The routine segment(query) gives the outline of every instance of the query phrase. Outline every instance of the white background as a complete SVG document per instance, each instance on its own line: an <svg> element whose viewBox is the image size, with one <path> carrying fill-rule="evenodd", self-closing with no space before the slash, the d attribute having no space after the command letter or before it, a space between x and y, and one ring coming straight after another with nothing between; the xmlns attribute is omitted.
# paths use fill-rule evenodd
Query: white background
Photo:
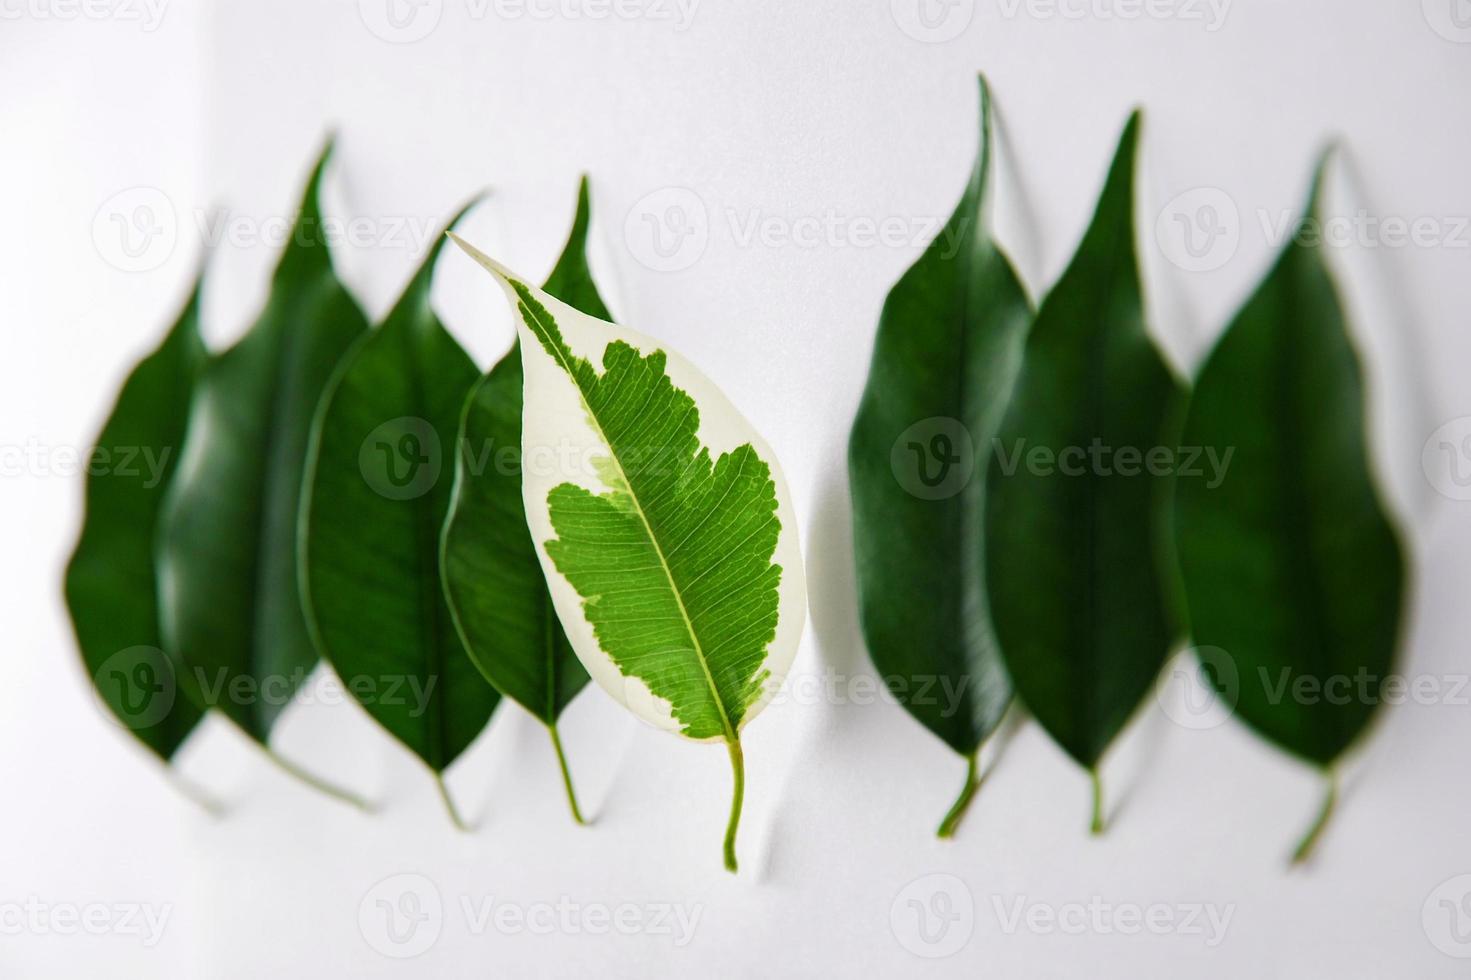
<svg viewBox="0 0 1471 980"><path fill-rule="evenodd" d="M1458 977L1471 970L1452 931L1471 867L1471 711L1449 678L1464 673L1471 505L1434 492L1420 450L1436 427L1471 414L1471 248L1457 218L1471 214L1470 33L1457 30L1449 1L1237 0L1224 10L1167 1L1130 20L1097 6L927 0L938 31L919 30L914 0L699 3L686 24L673 6L633 5L634 20L436 0L400 10L417 42L388 30L382 1L168 4L155 24L143 7L104 0L84 14L58 0L0 0L0 291L4 670L0 693L0 977L789 976L1140 977ZM593 177L595 270L618 318L677 347L721 385L775 448L793 487L807 559L812 615L794 674L802 685L747 731L749 791L738 878L718 865L729 780L725 753L644 728L591 687L566 714L565 739L594 828L572 827L541 727L508 707L451 773L450 786L480 825L468 836L450 829L425 771L350 704L302 704L277 732L282 752L373 797L382 812L368 818L286 780L227 727L210 725L188 747L180 768L230 807L213 820L171 788L160 768L96 708L73 651L58 582L78 527L81 487L66 454L91 442L130 363L158 340L204 251L199 215L227 213L237 234L210 254L206 333L217 347L239 334L260 306L276 251L250 236L290 213L309 162L330 127L339 135L326 198L332 215L368 217L368 242L336 249L340 274L373 316L385 311L425 244L393 233L399 218L430 226L477 190L493 191L466 229L486 249L531 277L545 274L566 233L578 173ZM1234 725L1179 725L1151 698L1105 767L1114 824L1101 841L1086 836L1087 779L1032 725L1018 730L953 843L932 836L962 779L963 763L898 709L848 682L871 671L856 630L844 448L883 294L922 247L915 234L950 211L975 153L975 71L992 77L999 122L998 230L1035 295L1054 281L1079 237L1128 108L1145 107L1139 228L1155 331L1180 366L1192 367L1270 259L1269 229L1301 201L1315 153L1335 134L1343 147L1330 200L1335 213L1430 219L1435 244L1335 248L1375 380L1375 448L1395 503L1414 526L1415 577L1402 670L1442 685L1437 703L1393 706L1346 770L1347 795L1312 867L1289 873L1285 857L1319 802L1316 776ZM678 905L701 916L685 946L664 934L514 933L466 916L490 900L517 908ZM460 257L447 255L435 296L448 325L484 366L509 344L509 316L495 287ZM1023 909L1205 904L1232 917L1220 943L1201 922L1160 936L1087 921L1081 931L1008 926L1019 900ZM14 923L3 910L31 900L49 908L139 904L170 915L156 945L122 927L93 937ZM1181 268L1170 201L1203 186L1187 203L1230 201L1234 234L1199 272ZM418 959L389 959L378 898L396 899L404 884L439 895L443 912L420 926ZM694 199L706 243L659 272L644 223ZM151 238L143 272L123 270L112 213L134 216L138 186L176 242ZM902 242L874 245L836 227L848 218L905 222ZM751 216L775 230L820 231L817 245L745 238Z"/></svg>

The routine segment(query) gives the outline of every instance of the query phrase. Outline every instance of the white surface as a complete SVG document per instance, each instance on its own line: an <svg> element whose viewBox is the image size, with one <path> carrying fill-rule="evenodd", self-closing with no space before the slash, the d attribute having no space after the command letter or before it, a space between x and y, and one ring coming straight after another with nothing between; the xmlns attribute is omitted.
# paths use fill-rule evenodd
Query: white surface
<svg viewBox="0 0 1471 980"><path fill-rule="evenodd" d="M1377 434L1395 499L1421 513L1405 673L1443 679L1464 674L1471 505L1434 494L1420 470L1421 446L1436 427L1471 413L1467 231L1471 50L1446 3L1235 0L1222 21L1110 17L1085 6L958 0L924 43L910 0L700 3L687 22L523 16L470 0L425 0L420 41L390 44L375 0L167 6L153 31L107 2L74 20L62 0L1 5L2 359L4 617L12 633L0 695L0 977L975 976L1446 977L1466 975L1451 926L1471 871L1471 716L1463 695L1391 708L1349 771L1349 793L1311 871L1287 874L1283 857L1318 803L1314 776L1231 724L1193 730L1148 704L1106 767L1116 820L1102 841L1085 836L1087 781L1034 726L1020 729L953 844L932 837L961 780L962 764L895 706L874 701L856 631L843 451L884 291L919 252L916 242L869 246L822 227L834 218L919 221L948 214L975 151L975 70L993 78L1001 133L999 230L1035 293L1053 280L1076 243L1128 107L1146 106L1141 224L1156 328L1176 358L1193 364L1269 259L1261 217L1299 206L1316 149L1334 133L1347 149L1334 207L1436 222L1442 245L1340 249L1378 386ZM302 704L279 731L283 751L374 796L384 811L369 819L287 782L228 730L210 728L191 746L183 767L234 807L214 822L172 791L151 761L97 711L73 655L58 580L76 532L81 492L66 453L88 445L130 360L150 346L175 309L200 253L195 210L227 207L234 239L212 255L207 332L222 344L253 318L276 253L251 233L289 213L310 158L330 124L340 137L327 200L334 215L369 217L363 244L336 252L342 276L373 314L384 310L418 258L398 219L430 224L478 189L494 192L466 229L515 269L544 273L565 235L578 171L593 175L596 270L620 321L670 342L721 385L783 460L802 523L813 614L787 697L747 731L749 796L738 879L718 867L729 780L724 753L644 728L592 688L568 712L564 735L595 828L570 826L549 749L536 722L506 710L452 773L451 785L482 825L469 837L450 830L425 773L350 704ZM541 916L534 905L699 907L691 942L653 933L512 932L477 917L488 899ZM1166 261L1153 230L1166 201L1201 186L1223 192L1239 212L1239 247L1212 272L1190 272ZM116 268L118 239L92 230L115 193L151 186L175 213L178 243L145 272ZM510 341L509 311L478 270L448 255L437 298L449 326L485 364ZM1187 931L1130 934L1069 910L1094 901L1108 906L1206 903L1230 919L1221 942ZM415 935L418 959L388 959L378 902L429 881L443 909ZM52 909L103 903L115 928L72 937L16 920L11 910L31 900ZM697 203L707 217L685 252L654 253L642 216ZM170 913L157 944L115 925L127 903ZM959 916L936 945L917 937L913 905L943 911ZM1045 929L1046 909L1068 916L1069 931Z"/></svg>

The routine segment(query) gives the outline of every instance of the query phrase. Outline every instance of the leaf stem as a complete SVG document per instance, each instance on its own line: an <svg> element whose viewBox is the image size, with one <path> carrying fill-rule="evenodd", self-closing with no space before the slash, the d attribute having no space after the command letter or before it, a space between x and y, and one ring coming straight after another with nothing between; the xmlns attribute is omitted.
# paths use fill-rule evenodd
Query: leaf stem
<svg viewBox="0 0 1471 980"><path fill-rule="evenodd" d="M200 807L211 817L220 818L226 814L227 808L219 801L198 785L180 774L170 766L166 766L166 777L171 785L184 797Z"/></svg>
<svg viewBox="0 0 1471 980"><path fill-rule="evenodd" d="M366 813L372 812L372 808L363 798L320 777L302 768L279 754L271 746L262 744L265 756L284 772L311 787L333 798L352 806Z"/></svg>
<svg viewBox="0 0 1471 980"><path fill-rule="evenodd" d="M724 865L727 870L733 873L738 870L735 848L735 842L743 803L744 787L744 762L742 748L738 738L732 738L727 743L733 771L733 795L730 816L724 842Z"/></svg>
<svg viewBox="0 0 1471 980"><path fill-rule="evenodd" d="M1323 801L1318 815L1299 844L1293 854L1291 863L1295 866L1305 863L1311 856L1315 847L1335 809L1338 795L1338 778L1336 770L1327 767L1324 771L1325 781L1325 789Z"/></svg>
<svg viewBox="0 0 1471 980"><path fill-rule="evenodd" d="M550 722L548 728L558 761L568 801L574 821L579 825L586 825L580 810L573 786L569 766L565 755L556 724Z"/></svg>
<svg viewBox="0 0 1471 980"><path fill-rule="evenodd" d="M977 774L977 750L967 756L967 773L965 783L960 794L942 821L937 832L938 838L949 839L953 837L959 823L966 812L980 784Z"/></svg>
<svg viewBox="0 0 1471 980"><path fill-rule="evenodd" d="M448 789L443 773L436 770L433 774L438 792L444 804L451 821L457 830L468 833L471 828L466 824L458 810Z"/></svg>
<svg viewBox="0 0 1471 980"><path fill-rule="evenodd" d="M1103 834L1105 827L1102 780L1097 766L1089 769L1092 792L1092 811L1090 831L1095 836Z"/></svg>

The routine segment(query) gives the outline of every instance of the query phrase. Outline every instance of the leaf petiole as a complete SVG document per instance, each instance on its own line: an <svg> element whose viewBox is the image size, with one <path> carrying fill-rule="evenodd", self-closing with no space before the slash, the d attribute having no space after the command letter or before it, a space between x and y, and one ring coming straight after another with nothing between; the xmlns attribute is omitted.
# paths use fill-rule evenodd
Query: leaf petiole
<svg viewBox="0 0 1471 980"><path fill-rule="evenodd" d="M437 789L449 816L456 829L462 832L467 832L471 829L464 821L449 792L443 773L436 771L434 777Z"/></svg>
<svg viewBox="0 0 1471 980"><path fill-rule="evenodd" d="M732 738L727 743L733 770L733 794L730 817L724 842L724 865L727 870L733 873L738 870L735 848L735 842L743 803L744 785L744 764L742 748L738 738Z"/></svg>
<svg viewBox="0 0 1471 980"><path fill-rule="evenodd" d="M361 797L303 769L281 755L268 745L262 745L265 756L284 772L307 785L333 798L352 806L366 813L372 813L372 806Z"/></svg>
<svg viewBox="0 0 1471 980"><path fill-rule="evenodd" d="M1105 824L1102 781L1098 768L1094 767L1089 770L1092 792L1092 813L1090 831L1095 836L1103 834L1105 829Z"/></svg>
<svg viewBox="0 0 1471 980"><path fill-rule="evenodd" d="M1338 795L1338 777L1335 769L1327 767L1324 771L1325 779L1325 790L1324 797L1319 813L1294 852L1291 861L1294 866L1303 864L1310 858L1314 849L1335 809Z"/></svg>
<svg viewBox="0 0 1471 980"><path fill-rule="evenodd" d="M981 782L977 772L977 750L967 756L967 770L966 781L960 794L942 821L937 832L938 837L944 839L952 838L960 821L965 814Z"/></svg>
<svg viewBox="0 0 1471 980"><path fill-rule="evenodd" d="M227 811L226 806L194 782L180 774L170 766L166 766L166 777L171 785L184 797L201 808L210 816L216 818L223 817Z"/></svg>
<svg viewBox="0 0 1471 980"><path fill-rule="evenodd" d="M573 786L569 766L565 755L556 724L551 722L548 728L558 761L573 819L579 825L585 825L586 822L581 814Z"/></svg>

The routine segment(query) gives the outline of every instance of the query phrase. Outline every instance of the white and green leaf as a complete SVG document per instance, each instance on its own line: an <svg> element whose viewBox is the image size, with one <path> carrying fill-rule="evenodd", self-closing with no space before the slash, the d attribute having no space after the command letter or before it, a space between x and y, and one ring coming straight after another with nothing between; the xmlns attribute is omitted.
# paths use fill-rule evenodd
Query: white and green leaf
<svg viewBox="0 0 1471 980"><path fill-rule="evenodd" d="M526 382L522 442L522 488L527 517L558 616L577 655L594 681L643 720L692 739L727 743L737 779L724 859L735 869L734 840L744 782L739 731L771 701L795 655L805 616L805 587L794 510L773 453L720 391L694 367L647 336L597 320L547 295L457 238L466 251L497 278L515 306Z"/></svg>

